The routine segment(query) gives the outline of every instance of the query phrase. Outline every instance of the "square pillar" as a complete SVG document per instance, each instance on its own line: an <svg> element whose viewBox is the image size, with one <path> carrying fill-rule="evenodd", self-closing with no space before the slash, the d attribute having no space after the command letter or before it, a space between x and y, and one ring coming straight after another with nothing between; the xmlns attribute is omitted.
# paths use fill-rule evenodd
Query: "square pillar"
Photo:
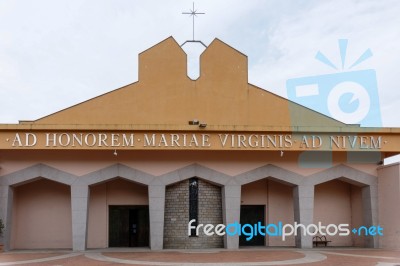
<svg viewBox="0 0 400 266"><path fill-rule="evenodd" d="M71 185L71 201L72 223L72 233L73 251L82 251L86 250L87 236L88 205L89 197L89 189L88 185Z"/></svg>
<svg viewBox="0 0 400 266"><path fill-rule="evenodd" d="M3 241L5 251L9 251L11 248L11 239L12 219L13 197L13 188L9 186L1 186L0 189L0 218L2 219L4 226L3 235L1 236Z"/></svg>
<svg viewBox="0 0 400 266"><path fill-rule="evenodd" d="M314 186L312 185L306 186L300 185L293 188L294 212L294 219L298 224L302 224L307 227L308 225L313 223L314 199ZM299 229L295 238L296 246L298 248L312 248L313 246L312 240L312 236L306 235L306 237L300 229Z"/></svg>
<svg viewBox="0 0 400 266"><path fill-rule="evenodd" d="M378 226L378 189L376 185L369 185L371 186L366 186L362 188L362 197L363 219L363 225L367 227L374 226ZM378 235L374 236L365 236L365 247L372 248L378 248L379 244L378 240Z"/></svg>
<svg viewBox="0 0 400 266"><path fill-rule="evenodd" d="M241 194L241 185L225 185L222 189L222 204L223 218L223 222L227 227L227 225L235 222L240 223L240 216ZM233 236L228 236L226 233L224 236L224 247L227 249L239 249L239 237L237 234Z"/></svg>
<svg viewBox="0 0 400 266"><path fill-rule="evenodd" d="M149 205L150 231L150 246L151 250L163 250L164 225L165 198L165 193L166 189L165 185L149 185L148 188Z"/></svg>

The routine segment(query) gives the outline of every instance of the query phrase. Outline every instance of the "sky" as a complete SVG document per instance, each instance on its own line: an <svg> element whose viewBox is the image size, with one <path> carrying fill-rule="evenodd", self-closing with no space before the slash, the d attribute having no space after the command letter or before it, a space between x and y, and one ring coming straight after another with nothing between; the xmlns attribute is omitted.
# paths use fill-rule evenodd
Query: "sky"
<svg viewBox="0 0 400 266"><path fill-rule="evenodd" d="M16 123L20 120L34 120L138 80L138 54L172 35L180 44L192 38L192 17L181 14L192 9L193 2L182 0L151 1L103 0L80 1L70 0L0 0L0 123ZM196 10L207 14L197 16L195 22L195 39L209 45L214 38L218 38L248 56L249 68L249 82L283 97L287 97L286 81L295 78L341 73L349 70L348 66L369 48L373 55L351 70L373 69L376 73L377 91L383 127L400 127L398 112L400 101L400 89L398 84L400 80L400 0L373 1L339 0L335 1L273 0L268 1L254 0L243 1L233 0L225 1L203 0L195 2ZM338 39L348 39L346 65L342 70ZM319 50L334 64L340 66L336 70L314 58Z"/></svg>

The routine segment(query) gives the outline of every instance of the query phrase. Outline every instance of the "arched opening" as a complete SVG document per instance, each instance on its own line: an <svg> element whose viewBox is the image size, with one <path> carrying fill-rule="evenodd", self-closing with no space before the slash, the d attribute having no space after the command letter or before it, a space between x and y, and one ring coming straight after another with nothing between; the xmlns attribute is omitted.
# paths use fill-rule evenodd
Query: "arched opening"
<svg viewBox="0 0 400 266"><path fill-rule="evenodd" d="M315 186L314 199L314 224L320 223L325 226L332 224L338 226L341 224L348 224L348 229L350 230L350 235L341 235L337 234L333 235L326 235L326 240L329 241L326 246L358 247L365 247L365 240L363 236L359 236L351 232L352 228L358 228L363 225L363 215L362 192L362 188L360 187L341 180L335 179ZM320 231L317 236L322 236ZM314 243L315 246L318 243Z"/></svg>
<svg viewBox="0 0 400 266"><path fill-rule="evenodd" d="M291 185L282 183L274 179L265 178L260 180L243 185L241 189L241 200L240 223L242 224L254 224L262 221L262 226L271 225L269 224L278 225L280 221L284 224L294 224L293 197L293 188ZM263 236L259 234L248 241L246 235L241 235L239 238L239 246L292 246L296 245L294 236L287 237L284 241L280 236L273 234L277 233L275 225L268 228L270 235Z"/></svg>
<svg viewBox="0 0 400 266"><path fill-rule="evenodd" d="M111 180L90 186L90 192L88 214L88 235L87 248L93 248L120 247L149 247L149 228L148 187L122 178L115 178Z"/></svg>
<svg viewBox="0 0 400 266"><path fill-rule="evenodd" d="M211 224L215 226L223 223L222 210L222 206L221 187L210 183L202 179L196 177L166 186L164 229L164 248L175 248L179 249L194 248L222 248L224 244L223 241L223 236L214 235L208 236L204 234L203 228L200 228L198 236L193 233L191 237L188 233L188 224L191 218L196 218L197 225L204 224L202 225ZM197 185L197 203L194 199L196 192L193 186ZM197 204L197 213L193 213L193 209L196 209L196 206L190 210L193 204Z"/></svg>
<svg viewBox="0 0 400 266"><path fill-rule="evenodd" d="M58 249L68 249L72 248L72 229L71 206L71 191L69 186L43 178L39 178L38 180L20 185L14 187L11 238L11 249L47 249L51 248Z"/></svg>

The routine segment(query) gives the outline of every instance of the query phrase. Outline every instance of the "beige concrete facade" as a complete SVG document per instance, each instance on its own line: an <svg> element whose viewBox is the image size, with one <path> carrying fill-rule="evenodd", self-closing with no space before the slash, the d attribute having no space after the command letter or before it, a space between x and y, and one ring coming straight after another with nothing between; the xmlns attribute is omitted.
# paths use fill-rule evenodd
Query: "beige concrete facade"
<svg viewBox="0 0 400 266"><path fill-rule="evenodd" d="M148 195L147 186L140 185L120 178L118 178L107 182L90 186L90 196L88 208L89 209L88 216L88 231L87 248L104 248L108 247L108 205L148 205Z"/></svg>
<svg viewBox="0 0 400 266"><path fill-rule="evenodd" d="M362 128L356 125L347 125L291 102L248 83L247 57L219 40L213 41L201 56L201 72L198 80L190 80L186 74L186 55L173 38L169 38L139 55L139 81L119 89L35 121L26 121L16 125L0 125L0 217L6 225L3 240L6 249L71 248L75 250L109 247L110 206L147 206L149 218L149 248L156 250L163 249L165 221L165 195L167 186L196 177L221 188L223 224L228 224L241 221L241 205L264 205L266 224L276 223L327 224L349 224L349 228L380 225L384 227L384 236L329 236L330 246L378 247L400 248L400 210L400 169L398 165L378 166L379 161L386 157L400 152L400 130L389 128ZM312 235L289 236L285 241L276 236L265 237L264 246L295 246L308 249L313 246ZM224 236L224 248L239 249L239 236ZM195 120L204 125L188 125ZM353 158L370 158L364 162ZM301 160L307 156L308 160L306 164Z"/></svg>
<svg viewBox="0 0 400 266"><path fill-rule="evenodd" d="M386 233L383 237L380 238L380 246L384 248L400 248L400 232L398 224L398 221L400 221L400 210L399 206L400 202L400 172L399 163L381 167L378 170L379 177L378 182L379 186L379 219L383 227L385 227Z"/></svg>

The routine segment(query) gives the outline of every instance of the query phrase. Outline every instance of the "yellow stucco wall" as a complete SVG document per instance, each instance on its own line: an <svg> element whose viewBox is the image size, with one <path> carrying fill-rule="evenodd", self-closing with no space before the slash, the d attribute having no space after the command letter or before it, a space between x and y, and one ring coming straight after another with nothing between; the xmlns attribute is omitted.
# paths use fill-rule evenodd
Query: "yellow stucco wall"
<svg viewBox="0 0 400 266"><path fill-rule="evenodd" d="M252 85L248 83L248 66L247 57L216 38L202 54L200 60L200 77L196 80L191 80L187 75L187 69L186 54L174 39L170 37L139 55L139 81L33 122L37 124L103 124L168 125L186 125L189 120L198 119L210 125L262 125L277 126L308 125L343 126L343 124L303 107L290 103L285 99Z"/></svg>

